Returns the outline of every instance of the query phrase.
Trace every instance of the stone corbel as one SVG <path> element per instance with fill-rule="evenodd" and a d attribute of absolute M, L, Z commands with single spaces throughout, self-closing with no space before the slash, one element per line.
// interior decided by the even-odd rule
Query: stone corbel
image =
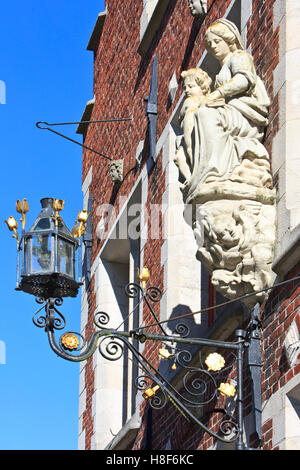
<path fill-rule="evenodd" d="M 202 19 L 206 16 L 207 12 L 207 0 L 188 0 L 188 4 L 192 15 L 193 16 L 198 19 Z"/>
<path fill-rule="evenodd" d="M 119 159 L 117 160 L 113 160 L 110 164 L 110 172 L 111 180 L 115 183 L 121 183 L 123 180 L 123 159 Z"/>

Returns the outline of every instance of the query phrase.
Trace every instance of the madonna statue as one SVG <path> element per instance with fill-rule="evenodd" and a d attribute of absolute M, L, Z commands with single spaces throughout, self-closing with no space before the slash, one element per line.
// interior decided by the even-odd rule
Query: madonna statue
<path fill-rule="evenodd" d="M 239 31 L 233 23 L 225 19 L 219 19 L 208 28 L 205 35 L 206 48 L 219 62 L 220 70 L 216 77 L 213 91 L 198 84 L 198 89 L 203 91 L 201 99 L 194 98 L 199 104 L 193 108 L 188 106 L 192 94 L 196 95 L 196 86 L 191 92 L 192 72 L 195 76 L 195 69 L 182 73 L 186 98 L 181 114 L 183 134 L 182 141 L 174 158 L 183 179 L 182 191 L 185 203 L 190 203 L 198 207 L 198 214 L 201 213 L 201 222 L 194 221 L 194 232 L 199 242 L 198 258 L 205 264 L 212 276 L 212 281 L 218 290 L 230 298 L 264 289 L 271 281 L 271 266 L 275 234 L 275 194 L 272 188 L 272 180 L 268 153 L 263 143 L 265 129 L 268 124 L 268 116 L 270 101 L 263 83 L 257 75 L 252 57 L 244 49 Z M 247 302 L 251 304 L 264 298 L 266 294 L 258 294 Z"/>

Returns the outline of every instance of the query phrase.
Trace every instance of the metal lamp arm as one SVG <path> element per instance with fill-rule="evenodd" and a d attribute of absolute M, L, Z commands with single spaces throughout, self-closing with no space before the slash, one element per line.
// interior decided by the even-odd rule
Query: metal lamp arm
<path fill-rule="evenodd" d="M 35 314 L 33 320 L 36 326 L 45 329 L 51 349 L 60 357 L 71 362 L 82 362 L 92 357 L 97 348 L 104 358 L 111 361 L 116 361 L 123 356 L 124 348 L 131 352 L 132 356 L 138 363 L 146 375 L 136 377 L 136 387 L 143 392 L 144 399 L 149 399 L 150 406 L 155 409 L 162 409 L 169 400 L 184 417 L 198 426 L 205 432 L 220 441 L 227 443 L 238 442 L 237 447 L 242 448 L 242 393 L 241 389 L 242 379 L 241 369 L 245 344 L 245 332 L 239 330 L 236 342 L 215 341 L 204 338 L 194 338 L 177 335 L 169 335 L 163 330 L 163 334 L 151 334 L 142 330 L 123 331 L 107 328 L 109 317 L 106 312 L 97 312 L 94 319 L 95 330 L 87 343 L 80 333 L 65 332 L 57 342 L 55 335 L 55 330 L 63 330 L 66 325 L 65 319 L 58 308 L 62 303 L 62 299 L 48 298 L 50 299 L 36 298 L 37 303 L 43 304 Z M 153 365 L 140 352 L 133 340 L 137 340 L 142 343 L 147 340 L 169 345 L 173 348 L 175 344 L 198 346 L 206 346 L 226 349 L 236 353 L 236 357 L 240 365 L 237 376 L 239 394 L 238 399 L 239 406 L 238 421 L 229 415 L 219 423 L 219 431 L 214 431 L 205 426 L 198 418 L 194 411 L 218 399 L 218 387 L 214 376 L 209 371 L 199 367 L 192 367 L 190 362 L 193 356 L 187 351 L 182 349 L 173 355 L 176 364 L 180 366 L 183 373 L 181 388 L 179 390 L 163 375 L 161 370 Z M 180 328 L 182 334 L 186 334 L 187 330 Z M 81 346 L 79 338 L 83 341 Z M 207 387 L 206 383 L 213 385 Z M 227 414 L 225 409 L 221 411 Z M 45 313 L 40 313 L 44 309 Z M 149 389 L 150 384 L 153 388 Z"/>

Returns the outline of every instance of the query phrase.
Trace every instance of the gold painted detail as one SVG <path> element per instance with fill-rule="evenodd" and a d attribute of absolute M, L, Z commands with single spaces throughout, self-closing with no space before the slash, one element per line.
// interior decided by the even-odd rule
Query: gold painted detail
<path fill-rule="evenodd" d="M 228 383 L 221 383 L 218 389 L 221 394 L 222 395 L 226 397 L 231 397 L 235 396 L 236 392 L 236 390 L 235 388 L 232 384 Z"/>
<path fill-rule="evenodd" d="M 65 333 L 61 338 L 61 342 L 64 348 L 69 350 L 73 350 L 77 349 L 80 343 L 78 337 L 72 333 Z"/>
<path fill-rule="evenodd" d="M 18 226 L 18 224 L 16 220 L 13 216 L 11 216 L 7 219 L 9 220 L 4 220 L 4 221 L 7 225 L 9 230 L 14 232 L 13 237 L 14 238 L 16 238 L 17 242 L 19 242 L 19 238 L 17 230 Z"/>
<path fill-rule="evenodd" d="M 205 363 L 207 366 L 209 371 L 218 371 L 222 369 L 225 365 L 225 361 L 223 357 L 220 354 L 216 353 L 212 353 L 208 355 L 205 361 Z"/>
<path fill-rule="evenodd" d="M 55 226 L 58 226 L 58 220 L 60 216 L 59 212 L 62 210 L 63 210 L 65 200 L 55 199 L 53 201 L 53 208 L 55 211 Z"/>
<path fill-rule="evenodd" d="M 23 198 L 23 202 L 22 202 L 18 199 L 16 202 L 16 211 L 22 215 L 22 217 L 20 220 L 22 223 L 22 228 L 23 232 L 25 230 L 26 218 L 26 214 L 29 210 L 29 206 L 27 201 L 26 198 Z"/>
<path fill-rule="evenodd" d="M 174 356 L 175 355 L 171 353 L 165 348 L 161 348 L 160 350 L 159 348 L 159 352 L 158 356 L 163 359 L 169 359 L 169 358 Z"/>
<path fill-rule="evenodd" d="M 76 220 L 75 225 L 72 229 L 72 234 L 74 238 L 78 238 L 78 239 L 82 237 L 84 233 L 86 228 L 86 224 L 89 216 L 89 214 L 86 210 L 82 210 L 78 215 Z"/>
<path fill-rule="evenodd" d="M 141 283 L 143 288 L 145 288 L 148 281 L 150 277 L 150 272 L 148 268 L 147 267 L 143 267 L 140 271 L 139 267 L 137 270 L 137 277 L 140 282 Z"/>
<path fill-rule="evenodd" d="M 153 396 L 154 396 L 156 392 L 160 387 L 157 385 L 152 388 L 150 388 L 146 389 L 143 393 L 143 397 L 146 401 L 147 400 Z"/>

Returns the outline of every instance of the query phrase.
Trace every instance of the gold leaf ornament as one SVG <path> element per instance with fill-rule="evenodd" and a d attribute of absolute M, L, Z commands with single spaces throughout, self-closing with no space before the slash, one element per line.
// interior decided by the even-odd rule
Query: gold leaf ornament
<path fill-rule="evenodd" d="M 68 350 L 73 350 L 77 349 L 80 343 L 78 337 L 72 333 L 65 333 L 61 338 L 61 342 L 64 348 Z"/>
<path fill-rule="evenodd" d="M 53 203 L 53 207 L 55 211 L 59 211 L 63 210 L 64 204 L 65 201 L 63 200 L 58 199 L 54 199 Z"/>
<path fill-rule="evenodd" d="M 222 369 L 225 365 L 225 361 L 223 357 L 220 354 L 216 353 L 212 353 L 208 355 L 205 361 L 206 366 L 207 364 L 208 370 L 209 371 L 218 371 Z"/>
<path fill-rule="evenodd" d="M 59 213 L 62 209 L 63 211 L 65 201 L 63 200 L 58 199 L 54 199 L 53 202 L 53 208 L 55 211 L 55 226 L 59 225 L 58 224 L 58 220 L 60 216 Z"/>
<path fill-rule="evenodd" d="M 18 199 L 16 202 L 16 211 L 21 214 L 22 214 L 23 210 L 22 208 L 22 204 L 20 200 Z"/>
<path fill-rule="evenodd" d="M 163 359 L 169 359 L 169 358 L 174 356 L 174 354 L 170 353 L 166 348 L 163 348 L 159 349 L 159 351 L 158 356 Z"/>
<path fill-rule="evenodd" d="M 87 221 L 90 214 L 86 211 L 88 210 L 83 209 L 82 211 L 79 211 L 75 225 L 72 229 L 72 234 L 74 238 L 81 238 L 85 232 L 86 226 Z M 78 224 L 79 222 L 79 226 Z"/>
<path fill-rule="evenodd" d="M 221 383 L 218 389 L 221 395 L 222 395 L 226 397 L 234 397 L 236 393 L 236 389 L 232 384 L 228 383 Z"/>
<path fill-rule="evenodd" d="M 89 216 L 88 212 L 86 211 L 88 210 L 83 209 L 79 214 L 77 218 L 79 222 L 84 223 L 86 223 Z"/>
<path fill-rule="evenodd" d="M 18 224 L 16 220 L 13 216 L 11 216 L 7 219 L 9 220 L 4 220 L 4 221 L 7 225 L 10 231 L 14 231 L 13 230 L 18 228 Z"/>
<path fill-rule="evenodd" d="M 16 211 L 22 215 L 22 217 L 20 220 L 22 223 L 22 228 L 23 232 L 25 230 L 26 218 L 26 214 L 29 210 L 29 206 L 27 201 L 26 198 L 23 198 L 23 202 L 20 202 L 22 201 L 18 199 L 16 202 Z"/>
<path fill-rule="evenodd" d="M 152 388 L 150 388 L 146 389 L 143 393 L 143 397 L 146 401 L 147 400 L 153 396 L 154 396 L 156 392 L 160 387 L 157 385 Z"/>
<path fill-rule="evenodd" d="M 29 210 L 29 206 L 27 201 L 25 197 L 23 200 L 23 213 L 26 214 Z"/>
<path fill-rule="evenodd" d="M 9 230 L 13 232 L 14 232 L 13 238 L 16 238 L 17 242 L 19 242 L 19 238 L 17 230 L 18 228 L 18 224 L 16 220 L 13 216 L 11 216 L 7 219 L 9 220 L 4 220 L 4 221 L 7 225 Z"/>
<path fill-rule="evenodd" d="M 138 279 L 141 283 L 143 288 L 145 288 L 148 281 L 150 277 L 150 272 L 148 268 L 147 267 L 143 267 L 142 269 L 137 268 L 137 277 Z"/>

